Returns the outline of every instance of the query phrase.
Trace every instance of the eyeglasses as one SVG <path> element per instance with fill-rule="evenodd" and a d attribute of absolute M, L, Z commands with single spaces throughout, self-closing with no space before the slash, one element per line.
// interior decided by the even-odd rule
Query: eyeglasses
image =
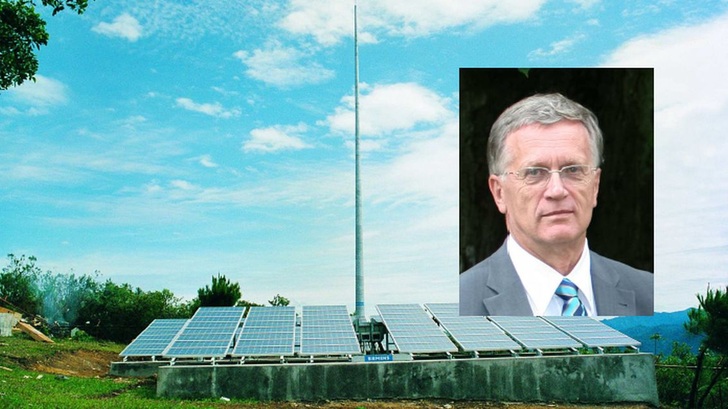
<path fill-rule="evenodd" d="M 559 173 L 562 182 L 567 183 L 578 184 L 587 181 L 593 172 L 597 169 L 587 165 L 567 165 L 558 170 L 552 170 L 542 167 L 527 167 L 514 171 L 505 172 L 501 175 L 513 174 L 518 180 L 522 180 L 526 185 L 538 185 L 543 184 L 548 181 L 553 173 Z"/>

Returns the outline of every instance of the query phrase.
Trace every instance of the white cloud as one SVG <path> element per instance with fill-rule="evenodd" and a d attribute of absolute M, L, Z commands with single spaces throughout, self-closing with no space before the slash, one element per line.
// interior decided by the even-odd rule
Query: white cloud
<path fill-rule="evenodd" d="M 360 3 L 358 7 L 359 27 L 363 42 L 375 41 L 375 33 L 399 36 L 424 36 L 459 28 L 473 28 L 478 29 L 489 26 L 523 21 L 533 16 L 546 0 L 525 0 L 515 3 L 496 0 L 422 0 L 415 4 L 406 0 L 373 0 Z M 344 38 L 352 36 L 353 28 L 353 7 L 351 3 L 322 0 L 292 0 L 287 15 L 279 23 L 282 28 L 294 34 L 311 35 L 322 45 L 335 45 Z"/>
<path fill-rule="evenodd" d="M 300 85 L 321 83 L 331 78 L 335 75 L 334 71 L 324 68 L 320 64 L 310 61 L 302 51 L 289 47 L 284 47 L 277 43 L 271 43 L 264 49 L 257 49 L 252 52 L 242 50 L 235 52 L 234 56 L 242 61 L 247 67 L 246 74 L 252 78 L 274 86 L 283 88 Z"/>
<path fill-rule="evenodd" d="M 209 168 L 214 168 L 220 166 L 215 162 L 213 160 L 210 154 L 206 155 L 202 155 L 202 156 L 198 158 L 198 162 L 203 166 Z"/>
<path fill-rule="evenodd" d="M 51 78 L 40 75 L 36 75 L 36 81 L 27 81 L 17 87 L 12 88 L 7 91 L 15 100 L 24 104 L 31 105 L 35 107 L 44 108 L 51 106 L 65 104 L 68 100 L 66 85 L 59 81 Z"/>
<path fill-rule="evenodd" d="M 451 101 L 420 85 L 413 83 L 399 83 L 389 85 L 377 85 L 371 88 L 363 85 L 360 97 L 360 131 L 362 136 L 382 136 L 396 131 L 412 129 L 421 124 L 439 124 L 453 115 L 449 108 Z M 325 122 L 334 133 L 352 134 L 354 127 L 354 96 L 347 96 L 342 99 L 342 106 L 338 107 L 332 115 L 328 116 Z"/>
<path fill-rule="evenodd" d="M 142 27 L 138 20 L 126 12 L 114 18 L 113 23 L 101 22 L 92 28 L 93 31 L 106 36 L 122 38 L 132 42 L 137 41 L 142 35 Z"/>
<path fill-rule="evenodd" d="M 188 98 L 176 98 L 176 104 L 177 106 L 188 110 L 205 114 L 211 116 L 225 119 L 238 116 L 240 115 L 240 110 L 236 109 L 225 109 L 219 102 L 211 103 L 197 103 Z"/>
<path fill-rule="evenodd" d="M 564 54 L 570 52 L 577 43 L 585 39 L 587 37 L 582 34 L 577 34 L 570 37 L 557 41 L 551 43 L 548 49 L 541 48 L 531 51 L 528 55 L 528 59 L 539 59 L 548 58 Z"/>
<path fill-rule="evenodd" d="M 655 170 L 655 279 L 656 311 L 673 311 L 696 305 L 695 293 L 704 293 L 709 282 L 712 288 L 728 285 L 724 266 L 728 265 L 728 215 L 728 182 L 719 170 L 725 165 L 724 153 L 728 151 L 728 141 L 725 137 L 728 126 L 728 78 L 723 73 L 728 72 L 728 54 L 717 52 L 716 45 L 723 43 L 728 34 L 728 13 L 718 18 L 695 26 L 684 26 L 633 39 L 622 45 L 606 58 L 604 65 L 618 67 L 630 66 L 654 67 L 655 81 L 654 147 Z"/>
<path fill-rule="evenodd" d="M 246 152 L 274 152 L 282 150 L 298 150 L 310 147 L 310 145 L 306 144 L 299 135 L 307 130 L 306 124 L 300 124 L 295 126 L 276 126 L 265 128 L 254 129 L 250 133 L 251 138 L 245 141 L 242 148 Z"/>
<path fill-rule="evenodd" d="M 197 189 L 195 185 L 187 181 L 183 180 L 171 180 L 170 185 L 174 188 L 186 191 L 194 190 Z"/>

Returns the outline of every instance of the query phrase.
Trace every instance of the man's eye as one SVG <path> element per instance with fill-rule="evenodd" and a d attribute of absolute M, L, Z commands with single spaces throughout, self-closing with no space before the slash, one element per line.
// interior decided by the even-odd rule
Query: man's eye
<path fill-rule="evenodd" d="M 565 174 L 577 174 L 581 172 L 581 166 L 578 166 L 574 165 L 572 166 L 568 166 L 563 168 L 561 172 Z"/>
<path fill-rule="evenodd" d="M 544 175 L 546 171 L 546 169 L 540 168 L 525 168 L 523 172 L 525 178 L 526 177 L 539 177 Z"/>

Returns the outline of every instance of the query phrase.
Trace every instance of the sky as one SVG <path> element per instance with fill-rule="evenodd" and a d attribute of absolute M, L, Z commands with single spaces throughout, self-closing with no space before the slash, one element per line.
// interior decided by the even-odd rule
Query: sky
<path fill-rule="evenodd" d="M 43 11 L 51 41 L 38 52 L 40 67 L 35 81 L 0 92 L 0 253 L 35 256 L 39 267 L 58 273 L 92 274 L 149 291 L 167 289 L 188 301 L 218 273 L 240 284 L 244 299 L 264 304 L 279 293 L 296 305 L 343 304 L 354 311 L 354 82 L 353 1 L 325 0 L 170 1 L 93 0 L 84 15 Z M 655 311 L 676 311 L 697 305 L 696 294 L 728 284 L 728 181 L 721 169 L 728 146 L 728 47 L 728 1 L 723 1 L 489 0 L 385 0 L 358 1 L 363 250 L 367 315 L 380 303 L 458 302 L 458 71 L 460 67 L 655 67 Z"/>

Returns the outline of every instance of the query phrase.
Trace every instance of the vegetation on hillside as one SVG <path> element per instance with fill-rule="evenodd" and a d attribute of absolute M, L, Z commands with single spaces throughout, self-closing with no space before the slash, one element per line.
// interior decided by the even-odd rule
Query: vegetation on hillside
<path fill-rule="evenodd" d="M 56 335 L 67 335 L 57 331 L 78 328 L 96 339 L 124 343 L 128 343 L 156 318 L 190 318 L 199 306 L 243 306 L 260 305 L 243 299 L 239 283 L 232 282 L 222 274 L 212 277 L 212 285 L 199 288 L 197 297 L 189 301 L 184 301 L 167 289 L 147 291 L 124 284 L 117 284 L 109 279 L 101 283 L 98 272 L 91 275 L 62 274 L 49 271 L 44 272 L 37 264 L 37 258 L 10 254 L 8 264 L 0 274 L 0 304 L 23 314 L 29 319 L 36 319 L 44 332 Z M 288 305 L 288 299 L 278 294 L 269 303 L 273 305 Z"/>

